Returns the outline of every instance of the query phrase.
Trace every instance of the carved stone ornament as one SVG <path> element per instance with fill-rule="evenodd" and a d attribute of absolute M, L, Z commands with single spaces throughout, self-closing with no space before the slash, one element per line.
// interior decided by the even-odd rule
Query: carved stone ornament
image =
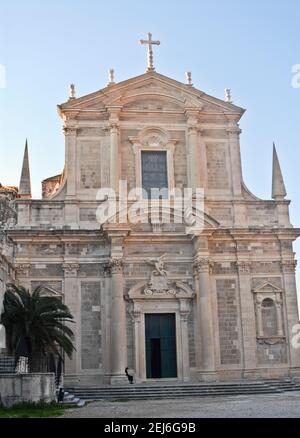
<path fill-rule="evenodd" d="M 176 294 L 176 290 L 172 288 L 172 282 L 166 278 L 161 276 L 157 276 L 151 275 L 151 279 L 144 290 L 144 294 L 147 295 L 153 295 L 166 294 L 175 296 Z"/>
<path fill-rule="evenodd" d="M 210 272 L 213 266 L 213 262 L 212 262 L 207 258 L 196 257 L 194 260 L 193 267 L 195 273 L 197 273 Z"/>
<path fill-rule="evenodd" d="M 142 311 L 140 306 L 135 304 L 134 308 L 130 311 L 129 312 L 130 318 L 131 316 L 131 320 L 134 324 L 135 322 L 139 322 L 141 321 Z"/>
<path fill-rule="evenodd" d="M 109 265 L 111 272 L 111 274 L 119 273 L 123 272 L 124 262 L 125 261 L 121 258 L 112 258 L 110 261 Z"/>
<path fill-rule="evenodd" d="M 28 276 L 31 269 L 31 264 L 20 264 L 16 266 L 16 270 L 18 277 L 26 277 Z"/>
<path fill-rule="evenodd" d="M 193 134 L 191 135 L 195 134 L 198 134 L 199 130 L 200 129 L 196 126 L 189 126 L 188 130 L 188 134 L 190 135 Z"/>
<path fill-rule="evenodd" d="M 180 316 L 182 321 L 187 322 L 190 314 L 190 311 L 186 310 L 188 311 L 180 311 Z"/>
<path fill-rule="evenodd" d="M 104 128 L 104 130 L 105 134 L 114 133 L 118 132 L 119 128 L 119 123 L 116 121 L 110 121 Z"/>
<path fill-rule="evenodd" d="M 77 131 L 77 128 L 76 127 L 68 126 L 63 126 L 63 131 L 66 136 L 69 136 L 76 135 Z"/>
<path fill-rule="evenodd" d="M 161 294 L 176 295 L 176 289 L 173 285 L 171 281 L 169 280 L 167 271 L 164 270 L 164 260 L 165 254 L 160 257 L 156 259 L 153 259 L 147 263 L 152 265 L 156 268 L 152 272 L 150 281 L 148 282 L 146 287 L 144 290 L 144 295 L 157 295 Z"/>
<path fill-rule="evenodd" d="M 155 129 L 145 132 L 141 137 L 141 141 L 144 146 L 152 148 L 160 148 L 166 145 L 167 141 L 168 141 L 167 136 L 165 133 L 160 130 L 156 129 Z"/>

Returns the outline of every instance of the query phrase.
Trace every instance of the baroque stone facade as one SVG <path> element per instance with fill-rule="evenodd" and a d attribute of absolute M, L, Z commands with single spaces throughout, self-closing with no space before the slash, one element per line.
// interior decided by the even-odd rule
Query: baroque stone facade
<path fill-rule="evenodd" d="M 76 99 L 73 92 L 69 101 L 58 107 L 64 126 L 66 157 L 64 172 L 43 182 L 43 200 L 29 199 L 27 194 L 16 201 L 18 222 L 6 232 L 15 245 L 14 264 L 19 282 L 30 289 L 41 282 L 55 291 L 69 307 L 76 320 L 75 333 L 76 351 L 72 360 L 66 362 L 66 381 L 72 383 L 124 383 L 124 370 L 127 365 L 138 383 L 152 378 L 149 369 L 156 366 L 156 378 L 162 378 L 168 365 L 153 363 L 163 357 L 163 334 L 147 339 L 146 315 L 174 315 L 175 332 L 169 329 L 168 335 L 176 349 L 176 367 L 169 372 L 179 381 L 225 380 L 247 378 L 269 378 L 300 375 L 300 353 L 291 346 L 292 328 L 298 321 L 293 242 L 300 234 L 300 230 L 293 228 L 289 219 L 289 201 L 285 199 L 285 191 L 277 155 L 274 151 L 273 200 L 260 200 L 250 192 L 243 183 L 240 153 L 240 136 L 239 121 L 245 111 L 231 103 L 210 96 L 188 84 L 177 82 L 150 69 L 147 73 L 120 83 L 110 83 L 105 89 Z M 162 221 L 157 205 L 157 216 L 138 223 L 130 222 L 125 213 L 125 220 L 98 224 L 96 210 L 104 201 L 97 190 L 108 187 L 118 190 L 120 180 L 126 180 L 129 190 L 143 185 L 142 156 L 144 151 L 165 152 L 168 188 L 204 188 L 203 229 L 178 223 L 172 203 L 169 223 Z M 114 217 L 120 217 L 123 209 L 117 208 Z"/>
<path fill-rule="evenodd" d="M 13 243 L 8 239 L 7 230 L 15 225 L 16 219 L 15 201 L 18 196 L 18 189 L 15 187 L 5 187 L 0 184 L 0 315 L 2 310 L 2 305 L 6 284 L 11 282 L 15 282 L 16 276 L 13 255 Z M 4 352 L 5 344 L 5 334 L 4 329 L 0 324 L 0 354 Z"/>

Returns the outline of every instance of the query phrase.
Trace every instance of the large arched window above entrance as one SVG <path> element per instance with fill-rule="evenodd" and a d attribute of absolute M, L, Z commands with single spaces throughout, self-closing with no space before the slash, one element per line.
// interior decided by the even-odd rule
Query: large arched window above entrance
<path fill-rule="evenodd" d="M 261 308 L 262 316 L 262 324 L 263 332 L 264 336 L 270 337 L 272 336 L 276 336 L 278 331 L 277 322 L 276 306 L 274 300 L 270 298 L 267 298 L 263 300 Z"/>

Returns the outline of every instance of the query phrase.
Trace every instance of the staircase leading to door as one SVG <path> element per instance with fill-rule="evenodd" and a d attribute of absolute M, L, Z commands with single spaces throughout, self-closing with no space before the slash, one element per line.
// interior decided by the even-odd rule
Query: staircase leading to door
<path fill-rule="evenodd" d="M 70 387 L 66 388 L 67 391 L 84 400 L 120 400 L 157 399 L 161 399 L 185 397 L 227 396 L 254 394 L 264 394 L 281 393 L 289 391 L 300 391 L 300 384 L 296 384 L 291 378 L 286 380 L 275 380 L 261 381 L 241 382 L 221 383 L 199 384 L 163 384 L 159 385 L 149 384 L 140 384 L 118 387 L 109 386 L 89 387 L 85 386 L 79 387 Z"/>

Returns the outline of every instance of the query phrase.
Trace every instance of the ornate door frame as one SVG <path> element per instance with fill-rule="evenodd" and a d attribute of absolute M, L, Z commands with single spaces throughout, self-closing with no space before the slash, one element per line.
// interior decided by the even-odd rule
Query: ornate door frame
<path fill-rule="evenodd" d="M 134 326 L 135 367 L 136 382 L 147 382 L 146 367 L 145 328 L 145 314 L 160 314 L 171 313 L 175 314 L 176 328 L 177 366 L 177 381 L 189 382 L 190 378 L 189 348 L 188 327 L 188 318 L 191 311 L 191 303 L 195 294 L 187 284 L 179 282 L 172 282 L 168 280 L 169 284 L 172 288 L 159 290 L 151 288 L 152 283 L 140 282 L 128 291 L 128 299 L 133 302 L 133 308 L 131 315 Z"/>

